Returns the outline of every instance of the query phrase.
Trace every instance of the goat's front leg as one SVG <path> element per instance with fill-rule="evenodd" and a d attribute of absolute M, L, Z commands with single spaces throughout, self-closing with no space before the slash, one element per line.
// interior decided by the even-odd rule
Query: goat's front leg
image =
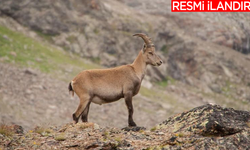
<path fill-rule="evenodd" d="M 81 118 L 82 122 L 88 122 L 88 115 L 90 104 L 92 102 L 89 102 L 86 107 L 82 114 Z"/>
<path fill-rule="evenodd" d="M 76 111 L 72 116 L 74 121 L 76 122 L 74 123 L 78 123 L 79 118 L 83 112 L 84 112 L 87 107 L 89 103 L 90 102 L 89 97 L 88 95 L 85 95 L 80 97 L 80 102 L 78 107 Z"/>
<path fill-rule="evenodd" d="M 128 115 L 129 113 L 128 118 L 128 122 L 129 126 L 136 126 L 136 124 L 133 120 L 133 112 L 132 97 L 132 93 L 128 93 L 124 95 L 125 100 L 128 111 Z"/>

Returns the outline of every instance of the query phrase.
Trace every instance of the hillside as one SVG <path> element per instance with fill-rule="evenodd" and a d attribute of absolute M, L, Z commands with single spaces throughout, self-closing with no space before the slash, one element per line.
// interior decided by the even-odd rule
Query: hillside
<path fill-rule="evenodd" d="M 91 60 L 105 67 L 111 67 L 132 62 L 142 45 L 142 41 L 130 37 L 137 32 L 142 32 L 146 33 L 152 37 L 158 51 L 165 63 L 161 67 L 157 68 L 149 67 L 146 79 L 149 83 L 167 81 L 171 78 L 201 90 L 206 93 L 219 93 L 234 98 L 238 98 L 242 101 L 249 101 L 249 66 L 250 38 L 249 13 L 173 13 L 169 12 L 169 1 L 142 1 L 132 2 L 128 0 L 112 1 L 86 0 L 80 1 L 61 1 L 53 2 L 27 1 L 23 0 L 18 3 L 13 1 L 3 0 L 0 9 L 2 16 L 6 16 L 12 18 L 20 24 L 35 32 L 42 37 L 51 43 L 59 46 L 66 50 Z M 234 89 L 227 93 L 227 86 L 232 86 Z"/>
<path fill-rule="evenodd" d="M 78 97 L 71 98 L 67 90 L 67 86 L 70 80 L 79 72 L 87 69 L 112 67 L 133 62 L 143 44 L 141 39 L 133 37 L 134 33 L 141 32 L 145 33 L 151 37 L 156 46 L 156 51 L 165 62 L 161 67 L 148 67 L 147 73 L 140 92 L 134 99 L 134 114 L 135 122 L 140 126 L 151 128 L 169 117 L 207 103 L 211 103 L 240 110 L 250 111 L 250 101 L 250 17 L 249 13 L 170 13 L 169 1 L 158 0 L 154 1 L 144 0 L 133 1 L 127 0 L 108 0 L 104 1 L 98 0 L 83 0 L 39 1 L 21 0 L 17 3 L 13 0 L 1 0 L 0 12 L 0 123 L 9 124 L 13 123 L 21 125 L 26 131 L 33 129 L 36 125 L 42 126 L 63 125 L 72 121 L 71 116 L 78 104 Z M 96 105 L 91 105 L 89 120 L 104 127 L 112 127 L 121 128 L 127 126 L 127 111 L 123 99 L 115 103 L 100 106 Z"/>

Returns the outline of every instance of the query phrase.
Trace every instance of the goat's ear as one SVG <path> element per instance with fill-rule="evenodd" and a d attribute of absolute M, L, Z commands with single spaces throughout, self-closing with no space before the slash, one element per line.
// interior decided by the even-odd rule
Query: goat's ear
<path fill-rule="evenodd" d="M 143 44 L 143 47 L 142 50 L 144 54 L 146 50 L 146 44 Z"/>

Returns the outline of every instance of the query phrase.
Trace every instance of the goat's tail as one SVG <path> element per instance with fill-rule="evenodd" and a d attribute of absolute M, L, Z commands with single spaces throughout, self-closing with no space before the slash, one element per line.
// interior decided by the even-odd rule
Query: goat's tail
<path fill-rule="evenodd" d="M 74 91 L 72 87 L 72 82 L 70 82 L 68 87 L 69 93 L 72 92 L 72 96 L 74 96 Z"/>

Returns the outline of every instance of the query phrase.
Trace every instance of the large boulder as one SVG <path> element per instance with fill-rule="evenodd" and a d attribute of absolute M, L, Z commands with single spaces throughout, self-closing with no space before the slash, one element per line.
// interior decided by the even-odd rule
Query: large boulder
<path fill-rule="evenodd" d="M 171 145 L 176 149 L 181 148 L 207 149 L 246 149 L 250 148 L 250 112 L 244 111 L 235 110 L 231 108 L 224 108 L 218 105 L 207 104 L 182 113 L 175 116 L 171 117 L 162 123 L 158 127 L 159 131 L 174 134 L 165 142 Z"/>

